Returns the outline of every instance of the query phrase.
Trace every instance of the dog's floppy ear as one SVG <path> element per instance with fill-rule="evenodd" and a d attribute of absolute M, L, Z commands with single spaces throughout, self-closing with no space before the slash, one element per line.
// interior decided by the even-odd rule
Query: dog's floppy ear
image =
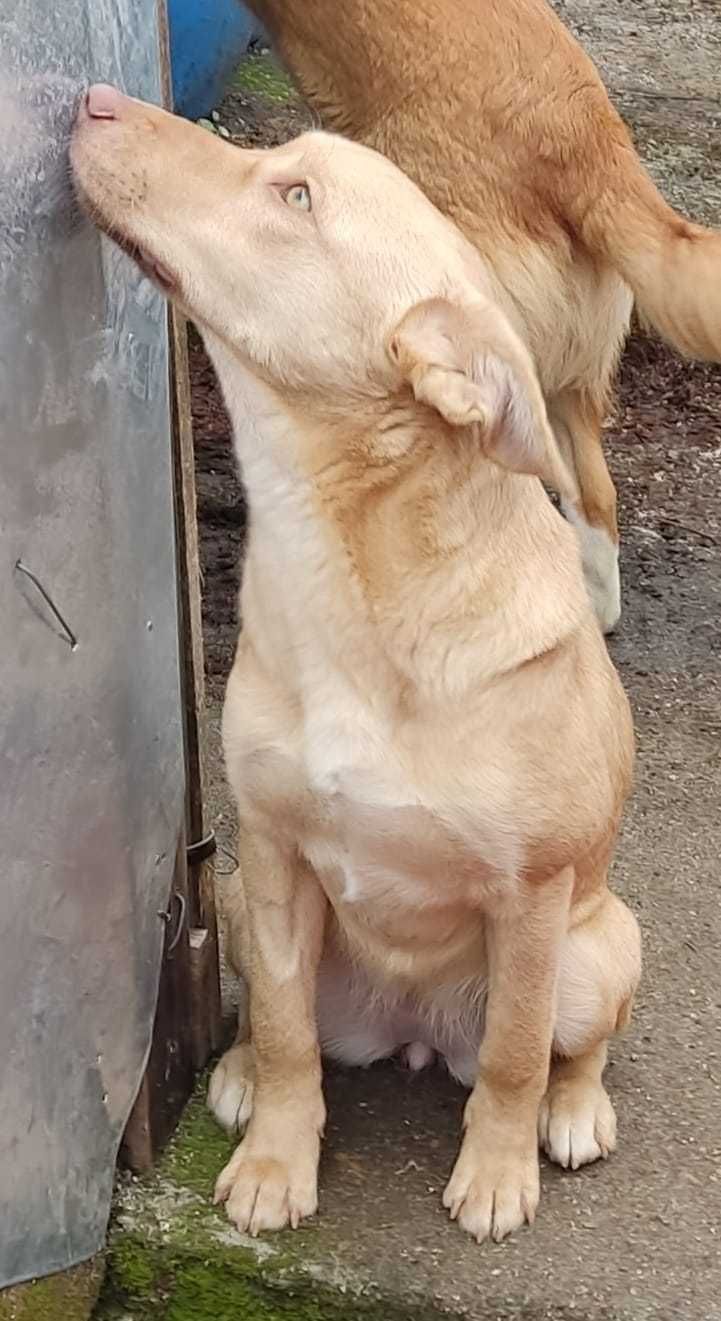
<path fill-rule="evenodd" d="M 453 427 L 477 426 L 480 442 L 487 456 L 504 468 L 541 478 L 562 495 L 575 495 L 575 490 L 553 435 L 532 360 L 500 309 L 485 299 L 463 304 L 438 298 L 416 304 L 402 319 L 387 339 L 387 352 L 418 401 L 434 409 Z"/>

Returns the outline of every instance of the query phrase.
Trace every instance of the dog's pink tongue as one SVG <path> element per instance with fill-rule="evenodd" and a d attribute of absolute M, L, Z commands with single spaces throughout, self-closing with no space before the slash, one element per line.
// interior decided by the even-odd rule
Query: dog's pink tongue
<path fill-rule="evenodd" d="M 118 119 L 123 94 L 117 89 L 107 84 L 95 84 L 89 88 L 86 100 L 88 114 L 93 118 L 104 119 Z"/>

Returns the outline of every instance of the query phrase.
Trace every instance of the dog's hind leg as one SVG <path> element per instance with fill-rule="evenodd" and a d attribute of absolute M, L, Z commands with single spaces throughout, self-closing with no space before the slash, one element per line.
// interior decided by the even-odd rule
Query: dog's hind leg
<path fill-rule="evenodd" d="M 247 1035 L 239 1035 L 234 1044 L 222 1057 L 216 1066 L 211 1077 L 208 1094 L 208 1106 L 221 1126 L 227 1130 L 243 1132 L 252 1114 L 255 1079 L 255 1062 L 252 1044 Z"/>
<path fill-rule="evenodd" d="M 603 410 L 585 391 L 569 388 L 549 401 L 549 417 L 562 453 L 578 491 L 577 499 L 562 501 L 563 512 L 575 528 L 579 539 L 584 573 L 589 595 L 601 627 L 605 633 L 611 632 L 620 618 L 621 604 L 616 490 L 607 467 L 601 440 Z"/>
<path fill-rule="evenodd" d="M 251 1117 L 255 1079 L 255 1061 L 252 1047 L 247 987 L 238 1008 L 238 1026 L 234 1044 L 221 1058 L 212 1073 L 208 1093 L 208 1107 L 222 1127 L 229 1131 L 237 1130 L 242 1133 Z M 244 969 L 248 964 L 249 952 L 245 949 L 248 939 L 248 924 L 245 893 L 240 872 L 237 868 L 227 880 L 223 899 L 228 961 L 239 978 L 244 978 Z"/>
<path fill-rule="evenodd" d="M 616 1146 L 616 1117 L 602 1080 L 609 1037 L 628 1023 L 633 998 L 640 975 L 640 936 L 635 917 L 621 900 L 604 888 L 593 908 L 570 928 L 562 955 L 552 1064 L 548 1089 L 539 1113 L 539 1142 L 551 1159 L 564 1167 L 574 1169 L 608 1155 Z"/>

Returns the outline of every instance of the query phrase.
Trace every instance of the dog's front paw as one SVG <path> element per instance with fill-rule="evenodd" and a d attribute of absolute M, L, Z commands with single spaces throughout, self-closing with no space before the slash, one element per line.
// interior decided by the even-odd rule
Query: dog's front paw
<path fill-rule="evenodd" d="M 234 1046 L 223 1055 L 212 1074 L 208 1094 L 208 1106 L 221 1126 L 227 1130 L 243 1132 L 252 1115 L 255 1080 L 255 1064 L 252 1046 L 248 1043 L 241 1043 Z"/>
<path fill-rule="evenodd" d="M 443 1198 L 444 1205 L 462 1228 L 480 1243 L 489 1238 L 499 1242 L 525 1223 L 533 1223 L 540 1193 L 538 1160 L 535 1145 L 529 1150 L 522 1152 L 484 1141 L 476 1135 L 467 1134 Z"/>
<path fill-rule="evenodd" d="M 551 1160 L 565 1168 L 577 1169 L 586 1164 L 608 1156 L 616 1147 L 616 1118 L 612 1104 L 603 1086 L 592 1080 L 579 1078 L 570 1080 L 560 1079 L 551 1083 L 539 1111 L 539 1144 Z"/>
<path fill-rule="evenodd" d="M 239 1230 L 255 1236 L 263 1230 L 280 1230 L 289 1225 L 296 1229 L 302 1219 L 315 1215 L 318 1200 L 317 1191 L 318 1143 L 308 1143 L 308 1150 L 300 1149 L 289 1155 L 255 1155 L 247 1140 L 242 1143 L 218 1178 L 215 1191 L 215 1203 L 225 1202 L 228 1217 Z"/>

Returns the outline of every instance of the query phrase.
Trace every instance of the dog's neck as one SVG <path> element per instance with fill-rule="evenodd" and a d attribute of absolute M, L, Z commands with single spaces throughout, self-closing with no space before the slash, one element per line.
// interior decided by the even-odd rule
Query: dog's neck
<path fill-rule="evenodd" d="M 266 631 L 270 652 L 300 646 L 334 652 L 336 664 L 377 673 L 380 656 L 392 675 L 438 692 L 449 644 L 468 657 L 454 672 L 477 684 L 549 650 L 571 633 L 588 610 L 573 533 L 555 513 L 536 479 L 509 474 L 485 459 L 473 431 L 451 431 L 429 410 L 371 398 L 341 420 L 324 403 L 314 412 L 257 381 L 230 353 L 211 341 L 209 345 L 230 414 L 251 513 L 241 612 L 247 628 Z"/>

